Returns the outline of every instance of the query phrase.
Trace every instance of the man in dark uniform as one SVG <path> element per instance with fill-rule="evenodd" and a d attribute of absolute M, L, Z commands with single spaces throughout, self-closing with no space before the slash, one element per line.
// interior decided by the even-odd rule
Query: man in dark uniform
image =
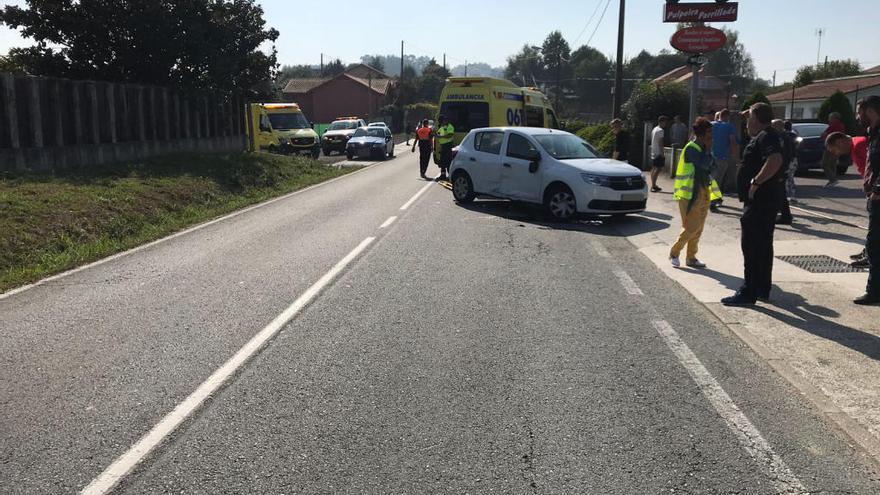
<path fill-rule="evenodd" d="M 753 306 L 758 299 L 765 300 L 769 298 L 772 285 L 773 241 L 776 217 L 779 212 L 784 195 L 783 145 L 781 136 L 771 125 L 773 118 L 772 108 L 765 103 L 757 103 L 748 110 L 747 130 L 752 139 L 746 148 L 737 178 L 737 189 L 740 201 L 745 203 L 741 219 L 742 233 L 741 245 L 744 261 L 744 284 L 733 296 L 722 299 L 723 304 L 731 306 Z"/>
<path fill-rule="evenodd" d="M 433 149 L 433 131 L 429 125 L 428 119 L 424 119 L 416 132 L 417 138 L 413 145 L 412 151 L 415 153 L 416 145 L 418 145 L 420 156 L 420 175 L 422 179 L 427 179 L 426 173 L 430 160 Z"/>
<path fill-rule="evenodd" d="M 865 173 L 865 190 L 868 195 L 869 203 L 869 229 L 866 244 L 866 251 L 869 264 L 869 270 L 868 281 L 865 294 L 853 301 L 859 305 L 880 305 L 880 96 L 868 96 L 860 106 L 863 108 L 870 127 L 868 134 L 869 139 L 867 165 Z"/>

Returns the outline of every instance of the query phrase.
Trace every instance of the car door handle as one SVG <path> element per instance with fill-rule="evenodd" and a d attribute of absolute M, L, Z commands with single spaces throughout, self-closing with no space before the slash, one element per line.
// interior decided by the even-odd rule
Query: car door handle
<path fill-rule="evenodd" d="M 508 168 L 512 168 L 512 165 L 508 163 L 503 163 L 503 166 Z"/>
<path fill-rule="evenodd" d="M 476 159 L 474 157 L 470 157 L 469 160 L 472 162 L 476 162 Z"/>

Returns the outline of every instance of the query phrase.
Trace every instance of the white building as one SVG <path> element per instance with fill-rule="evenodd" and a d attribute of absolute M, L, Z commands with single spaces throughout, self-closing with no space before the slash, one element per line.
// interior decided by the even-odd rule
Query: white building
<path fill-rule="evenodd" d="M 857 100 L 872 95 L 880 95 L 880 67 L 875 67 L 860 75 L 830 79 L 819 80 L 809 85 L 768 95 L 768 99 L 773 107 L 775 115 L 779 116 L 784 115 L 786 119 L 803 120 L 812 120 L 817 119 L 821 105 L 828 98 L 837 91 L 844 92 L 854 109 Z"/>

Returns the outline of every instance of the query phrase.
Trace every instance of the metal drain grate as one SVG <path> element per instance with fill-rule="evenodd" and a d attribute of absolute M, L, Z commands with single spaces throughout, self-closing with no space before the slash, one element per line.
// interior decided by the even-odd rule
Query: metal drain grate
<path fill-rule="evenodd" d="M 777 258 L 812 273 L 854 273 L 867 271 L 866 269 L 854 268 L 849 264 L 826 255 L 796 255 L 792 256 L 778 256 Z"/>

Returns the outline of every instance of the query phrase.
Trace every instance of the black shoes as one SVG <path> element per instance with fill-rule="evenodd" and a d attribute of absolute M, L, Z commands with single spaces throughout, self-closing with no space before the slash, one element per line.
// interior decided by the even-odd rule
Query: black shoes
<path fill-rule="evenodd" d="M 661 188 L 657 186 L 653 186 L 651 189 L 651 192 L 657 193 L 662 191 L 662 188 Z"/>
<path fill-rule="evenodd" d="M 853 301 L 856 305 L 871 306 L 880 306 L 880 295 L 874 295 L 865 293 L 866 294 L 858 298 Z"/>
<path fill-rule="evenodd" d="M 850 264 L 851 267 L 855 269 L 865 269 L 870 268 L 870 264 L 868 259 L 866 257 L 864 258 L 858 259 L 854 261 Z"/>
<path fill-rule="evenodd" d="M 780 217 L 776 219 L 775 224 L 778 225 L 792 225 L 793 221 L 793 217 Z"/>
<path fill-rule="evenodd" d="M 740 289 L 735 295 L 722 299 L 720 302 L 726 306 L 752 306 L 756 304 L 757 298 L 753 296 L 748 295 L 744 290 Z"/>
<path fill-rule="evenodd" d="M 856 254 L 850 256 L 850 259 L 857 261 L 859 260 L 867 257 L 866 249 L 863 249 L 860 253 Z"/>

